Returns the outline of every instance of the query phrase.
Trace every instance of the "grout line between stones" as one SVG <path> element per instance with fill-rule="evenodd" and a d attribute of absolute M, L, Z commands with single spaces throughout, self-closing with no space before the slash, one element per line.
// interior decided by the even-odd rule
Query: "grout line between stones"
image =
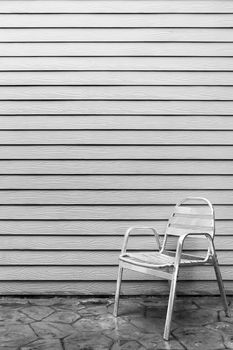
<path fill-rule="evenodd" d="M 188 350 L 188 348 L 180 341 L 178 337 L 177 338 L 173 332 L 173 331 L 172 329 L 171 334 L 176 341 L 185 349 L 183 350 Z"/>

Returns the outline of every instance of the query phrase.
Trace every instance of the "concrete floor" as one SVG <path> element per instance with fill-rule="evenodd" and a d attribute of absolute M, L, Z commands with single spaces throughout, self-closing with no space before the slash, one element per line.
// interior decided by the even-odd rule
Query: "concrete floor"
<path fill-rule="evenodd" d="M 171 341 L 166 342 L 162 339 L 166 310 L 167 298 L 152 297 L 121 299 L 120 304 L 120 316 L 116 319 L 112 316 L 113 304 L 113 299 L 57 298 L 0 298 L 0 350 L 108 350 L 143 350 L 147 349 L 184 350 L 210 350 L 233 349 L 233 318 L 226 318 L 219 298 L 215 297 L 209 297 L 177 298 L 173 320 Z M 233 309 L 233 297 L 230 301 Z"/>

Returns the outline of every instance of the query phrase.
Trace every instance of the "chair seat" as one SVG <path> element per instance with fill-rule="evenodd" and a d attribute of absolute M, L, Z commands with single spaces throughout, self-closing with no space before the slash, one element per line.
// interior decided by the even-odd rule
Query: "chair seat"
<path fill-rule="evenodd" d="M 133 264 L 152 268 L 161 268 L 170 267 L 174 266 L 175 258 L 175 257 L 170 255 L 158 252 L 148 253 L 143 253 L 139 252 L 141 253 L 127 253 L 119 257 L 120 260 Z M 201 257 L 195 257 L 197 258 L 192 257 L 192 259 L 185 258 L 181 258 L 180 263 L 180 265 L 197 264 L 204 261 Z"/>

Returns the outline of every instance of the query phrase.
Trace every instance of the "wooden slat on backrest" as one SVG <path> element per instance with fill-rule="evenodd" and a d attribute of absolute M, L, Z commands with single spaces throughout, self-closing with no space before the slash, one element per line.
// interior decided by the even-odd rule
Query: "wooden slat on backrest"
<path fill-rule="evenodd" d="M 213 237 L 214 233 L 214 213 L 212 207 L 211 207 L 201 199 L 197 199 L 193 198 L 194 199 L 187 199 L 182 202 L 176 206 L 174 212 L 170 218 L 168 224 L 166 234 L 171 235 L 179 236 L 186 233 L 210 233 Z M 195 236 L 193 237 L 200 238 L 200 236 Z"/>

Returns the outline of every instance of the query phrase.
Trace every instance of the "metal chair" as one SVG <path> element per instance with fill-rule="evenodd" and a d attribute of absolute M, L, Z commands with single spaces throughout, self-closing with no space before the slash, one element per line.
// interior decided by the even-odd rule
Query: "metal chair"
<path fill-rule="evenodd" d="M 214 210 L 211 204 L 207 199 L 199 197 L 188 197 L 179 202 L 175 207 L 174 211 L 168 221 L 162 246 L 160 246 L 160 240 L 157 231 L 152 227 L 132 227 L 128 229 L 125 235 L 122 250 L 119 259 L 119 267 L 116 291 L 115 297 L 114 314 L 117 318 L 118 312 L 119 298 L 123 269 L 125 268 L 152 275 L 169 280 L 170 289 L 165 326 L 163 337 L 165 340 L 169 340 L 172 316 L 176 291 L 177 280 L 180 267 L 206 265 L 213 265 L 215 270 L 216 276 L 226 315 L 230 316 L 228 305 L 213 241 L 215 232 L 215 225 Z M 130 233 L 135 229 L 150 230 L 153 232 L 158 246 L 158 252 L 148 252 L 128 253 L 126 250 Z M 205 257 L 198 256 L 184 253 L 184 241 L 191 237 L 202 241 L 206 240 L 208 247 Z M 176 236 L 177 239 L 176 250 L 173 251 L 169 250 L 168 241 L 171 236 Z"/>

